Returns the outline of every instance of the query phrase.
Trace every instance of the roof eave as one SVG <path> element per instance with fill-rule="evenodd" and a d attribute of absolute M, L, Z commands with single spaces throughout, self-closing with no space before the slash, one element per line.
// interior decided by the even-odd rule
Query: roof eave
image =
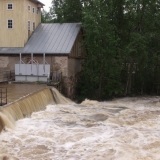
<path fill-rule="evenodd" d="M 33 54 L 44 54 L 44 53 L 47 55 L 48 53 L 48 55 L 52 55 L 56 56 L 54 55 L 59 56 L 69 56 L 70 53 L 53 53 L 47 52 L 45 53 L 45 52 L 43 53 L 37 53 L 39 52 L 35 53 L 33 51 Z M 32 54 L 29 52 L 22 52 L 18 53 L 16 52 L 8 53 L 10 52 L 4 53 L 0 52 L 1 55 L 4 55 L 2 54 L 7 55 L 12 55 L 21 54 L 19 53 L 24 54 Z"/>
<path fill-rule="evenodd" d="M 37 0 L 29 0 L 37 4 L 38 4 L 42 5 L 38 7 L 42 8 L 44 8 L 42 7 L 46 5 L 41 2 Z"/>

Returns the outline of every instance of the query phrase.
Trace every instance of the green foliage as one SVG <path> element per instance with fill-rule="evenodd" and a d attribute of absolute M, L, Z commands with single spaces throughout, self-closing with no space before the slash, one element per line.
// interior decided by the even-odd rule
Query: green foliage
<path fill-rule="evenodd" d="M 135 1 L 121 0 L 84 0 L 83 17 L 83 28 L 85 31 L 85 45 L 87 48 L 87 55 L 82 74 L 82 78 L 78 85 L 79 94 L 89 98 L 101 99 L 112 96 L 135 94 L 151 94 L 153 93 L 160 94 L 160 64 L 159 42 L 160 20 L 159 0 L 139 0 Z"/>
<path fill-rule="evenodd" d="M 152 48 L 151 44 L 159 33 L 159 22 L 160 22 L 158 18 L 159 12 L 159 1 L 153 1 L 156 2 L 145 0 L 141 0 L 137 1 L 126 1 L 124 7 L 125 5 L 125 11 L 128 11 L 123 15 L 125 24 L 122 31 L 124 34 L 123 38 L 121 35 L 122 42 L 124 64 L 126 62 L 130 64 L 128 71 L 125 76 L 128 78 L 126 78 L 125 87 L 126 85 L 125 91 L 125 95 L 135 92 L 142 94 L 144 93 L 149 94 L 153 93 L 152 87 L 147 87 L 149 86 L 153 86 L 153 84 L 155 84 L 153 77 L 153 70 L 154 66 L 156 63 L 154 62 L 151 66 L 151 60 L 159 49 L 158 44 L 156 48 L 155 47 L 156 52 L 152 53 L 150 49 Z M 136 64 L 136 70 L 134 71 L 133 69 Z M 157 92 L 154 91 L 156 94 Z M 159 74 L 158 71 L 157 74 Z"/>
<path fill-rule="evenodd" d="M 82 16 L 82 5 L 81 0 L 52 0 L 52 6 L 50 11 L 51 15 L 55 15 L 55 22 L 65 23 L 68 22 L 81 22 Z"/>
<path fill-rule="evenodd" d="M 50 23 L 54 22 L 54 20 L 50 13 L 51 12 L 48 12 L 43 9 L 42 11 L 41 22 L 44 23 Z"/>
<path fill-rule="evenodd" d="M 105 99 L 110 97 L 127 95 L 146 94 L 160 94 L 160 37 L 159 39 L 160 31 L 160 0 L 83 0 L 53 0 L 49 16 L 56 22 L 82 22 L 82 26 L 84 31 L 84 42 L 87 52 L 85 63 L 83 65 L 83 70 L 80 74 L 80 77 L 77 88 L 79 97 L 83 98 Z"/>
<path fill-rule="evenodd" d="M 120 40 L 116 37 L 115 26 L 112 22 L 112 7 L 108 7 L 104 1 L 95 0 L 95 1 L 84 1 L 83 20 L 83 27 L 85 31 L 85 46 L 87 46 L 87 60 L 85 61 L 83 73 L 83 82 L 80 82 L 80 86 L 79 89 L 80 93 L 85 94 L 88 98 L 101 99 L 108 97 L 112 95 L 118 94 L 123 91 L 119 84 L 120 76 L 120 70 L 121 64 L 118 58 L 119 54 L 117 48 L 119 41 Z"/>

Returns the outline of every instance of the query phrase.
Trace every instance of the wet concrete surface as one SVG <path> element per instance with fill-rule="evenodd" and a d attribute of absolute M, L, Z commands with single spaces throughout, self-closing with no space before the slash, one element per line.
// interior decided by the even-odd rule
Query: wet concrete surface
<path fill-rule="evenodd" d="M 31 84 L 33 83 L 29 84 L 14 84 L 0 83 L 0 87 L 7 87 L 7 104 L 8 104 L 17 100 L 32 93 L 39 91 L 47 87 L 49 87 L 45 84 L 37 84 L 35 83 Z"/>

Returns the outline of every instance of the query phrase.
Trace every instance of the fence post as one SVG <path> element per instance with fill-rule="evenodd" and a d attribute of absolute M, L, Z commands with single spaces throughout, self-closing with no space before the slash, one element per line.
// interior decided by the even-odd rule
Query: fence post
<path fill-rule="evenodd" d="M 0 87 L 0 106 L 2 106 L 6 104 L 7 104 L 7 87 Z"/>
<path fill-rule="evenodd" d="M 1 107 L 2 105 L 2 88 L 1 90 Z"/>
<path fill-rule="evenodd" d="M 6 88 L 6 105 L 7 103 L 7 86 Z"/>
<path fill-rule="evenodd" d="M 11 80 L 11 70 L 10 72 L 10 76 L 9 80 Z"/>

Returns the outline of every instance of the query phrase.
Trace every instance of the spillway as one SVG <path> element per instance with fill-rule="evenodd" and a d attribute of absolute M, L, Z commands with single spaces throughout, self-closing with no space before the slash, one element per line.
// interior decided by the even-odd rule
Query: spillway
<path fill-rule="evenodd" d="M 38 91 L 12 103 L 0 109 L 0 133 L 5 127 L 14 128 L 14 125 L 15 121 L 16 121 L 23 118 L 30 117 L 33 112 L 38 112 L 38 111 L 46 109 L 46 106 L 50 104 L 64 104 L 70 102 L 72 102 L 71 101 L 59 93 L 57 89 L 53 88 L 46 88 L 39 91 Z"/>

